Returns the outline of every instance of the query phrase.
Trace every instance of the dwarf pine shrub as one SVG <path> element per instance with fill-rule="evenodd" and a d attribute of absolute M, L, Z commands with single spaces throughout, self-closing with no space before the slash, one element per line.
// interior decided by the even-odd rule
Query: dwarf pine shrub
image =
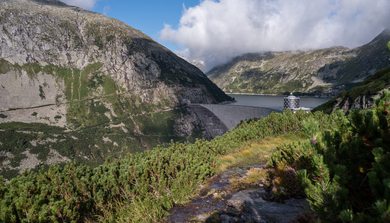
<path fill-rule="evenodd" d="M 340 110 L 331 115 L 335 124 L 332 130 L 321 128 L 321 123 L 308 118 L 304 121 L 303 128 L 309 137 L 306 142 L 280 146 L 272 156 L 268 164 L 271 173 L 268 182 L 273 191 L 278 192 L 271 195 L 282 198 L 293 197 L 294 193 L 287 193 L 286 184 L 288 177 L 283 171 L 291 171 L 292 168 L 313 210 L 322 222 L 388 222 L 390 218 L 390 139 L 389 125 L 390 115 L 390 92 L 385 92 L 381 97 L 375 101 L 375 106 L 373 110 L 353 110 L 347 118 Z M 319 128 L 319 133 L 312 132 Z"/>

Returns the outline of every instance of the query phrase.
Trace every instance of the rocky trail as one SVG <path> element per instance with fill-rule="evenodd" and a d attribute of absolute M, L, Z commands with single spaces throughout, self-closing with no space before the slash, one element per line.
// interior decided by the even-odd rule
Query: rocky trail
<path fill-rule="evenodd" d="M 200 195 L 187 204 L 176 206 L 170 210 L 170 215 L 166 216 L 166 222 L 174 222 L 178 223 L 195 222 L 236 223 L 234 222 L 245 223 L 249 222 L 260 223 L 281 223 L 288 222 L 295 219 L 297 215 L 310 209 L 309 203 L 304 198 L 300 199 L 289 199 L 284 201 L 284 204 L 269 201 L 265 199 L 266 195 L 266 191 L 260 182 L 256 188 L 238 190 L 231 187 L 232 178 L 239 179 L 245 177 L 249 174 L 248 170 L 255 168 L 260 169 L 261 165 L 255 165 L 244 169 L 238 168 L 228 170 L 224 173 L 213 178 L 205 185 L 201 185 Z"/>

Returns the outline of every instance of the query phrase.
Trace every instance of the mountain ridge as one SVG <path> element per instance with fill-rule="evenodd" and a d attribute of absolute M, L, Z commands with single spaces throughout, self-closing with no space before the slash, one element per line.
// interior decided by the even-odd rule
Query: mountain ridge
<path fill-rule="evenodd" d="M 319 96 L 333 96 L 339 93 L 344 88 L 349 89 L 356 85 L 382 68 L 390 65 L 386 48 L 386 44 L 390 37 L 390 33 L 389 29 L 385 29 L 369 43 L 359 47 L 352 49 L 340 46 L 307 51 L 270 52 L 258 53 L 250 53 L 234 58 L 229 62 L 214 68 L 205 74 L 227 93 L 279 94 L 290 92 L 295 92 L 308 93 Z"/>

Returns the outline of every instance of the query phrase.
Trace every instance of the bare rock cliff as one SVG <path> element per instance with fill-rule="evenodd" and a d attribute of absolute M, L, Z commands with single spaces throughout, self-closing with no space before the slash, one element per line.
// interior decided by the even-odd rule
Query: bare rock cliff
<path fill-rule="evenodd" d="M 67 5 L 57 0 L 1 0 L 0 5 L 0 57 L 2 64 L 0 77 L 1 85 L 0 111 L 6 111 L 17 108 L 29 108 L 57 104 L 57 113 L 65 115 L 67 107 L 66 103 L 71 101 L 97 97 L 113 93 L 139 97 L 138 103 L 154 104 L 158 108 L 168 108 L 182 105 L 187 101 L 194 103 L 217 103 L 230 99 L 198 69 L 177 56 L 139 31 L 119 21 L 100 14 Z M 107 84 L 110 80 L 114 91 L 107 91 Z M 30 117 L 24 120 L 29 121 Z M 46 116 L 51 119 L 51 115 Z"/>

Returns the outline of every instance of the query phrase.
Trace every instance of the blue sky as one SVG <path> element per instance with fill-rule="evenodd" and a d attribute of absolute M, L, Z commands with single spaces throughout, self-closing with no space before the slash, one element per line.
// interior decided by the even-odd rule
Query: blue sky
<path fill-rule="evenodd" d="M 159 32 L 164 29 L 164 23 L 169 24 L 176 28 L 183 13 L 183 3 L 186 8 L 193 7 L 200 4 L 200 0 L 169 0 L 165 1 L 159 0 L 101 0 L 96 2 L 94 6 L 90 10 L 100 13 L 105 14 L 106 16 L 114 18 L 126 23 L 132 27 L 140 30 L 144 33 L 168 48 L 173 51 L 177 48 L 170 42 L 159 40 Z"/>
<path fill-rule="evenodd" d="M 144 33 L 176 53 L 191 60 L 203 61 L 205 65 L 204 71 L 208 71 L 213 67 L 245 53 L 272 51 L 308 50 L 338 46 L 353 48 L 368 43 L 386 28 L 390 28 L 390 0 L 257 0 L 115 0 L 61 0 L 66 3 L 88 9 L 122 21 Z"/>

